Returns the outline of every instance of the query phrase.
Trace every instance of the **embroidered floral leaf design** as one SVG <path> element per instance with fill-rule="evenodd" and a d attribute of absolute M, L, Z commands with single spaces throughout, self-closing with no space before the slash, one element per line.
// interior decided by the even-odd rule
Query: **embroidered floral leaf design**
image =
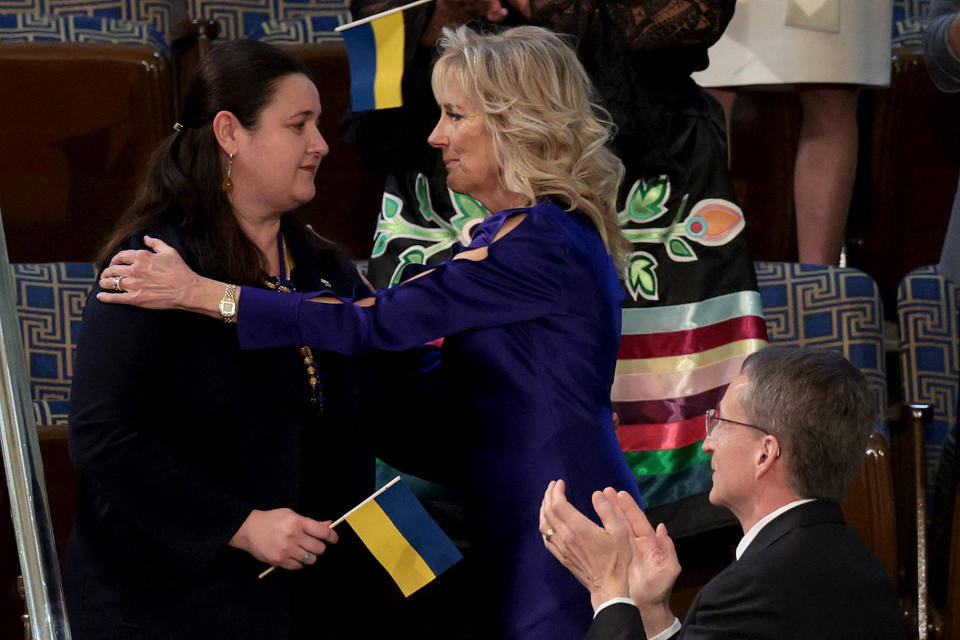
<path fill-rule="evenodd" d="M 668 241 L 666 247 L 668 255 L 671 259 L 677 262 L 687 262 L 697 260 L 697 256 L 687 241 L 682 238 L 674 237 Z"/>
<path fill-rule="evenodd" d="M 397 195 L 385 192 L 380 215 L 378 219 L 371 259 L 386 255 L 392 242 L 396 240 L 412 240 L 417 243 L 397 255 L 398 262 L 391 277 L 391 285 L 399 283 L 404 268 L 410 264 L 427 264 L 434 256 L 441 255 L 455 242 L 470 243 L 469 231 L 489 215 L 489 211 L 474 198 L 448 190 L 454 211 L 452 218 L 448 221 L 434 210 L 427 177 L 418 173 L 414 186 L 415 195 L 419 209 L 409 209 L 416 220 L 409 220 L 403 216 L 404 200 Z M 417 222 L 427 222 L 424 227 Z"/>
<path fill-rule="evenodd" d="M 381 211 L 378 222 L 374 244 L 371 254 L 371 259 L 376 258 L 384 254 L 391 239 L 391 234 L 389 230 L 394 221 L 402 221 L 402 216 L 399 215 L 403 207 L 403 200 L 387 192 L 383 192 Z"/>
<path fill-rule="evenodd" d="M 403 200 L 387 192 L 384 192 L 383 196 L 381 213 L 384 218 L 392 218 L 399 214 L 403 206 Z"/>
<path fill-rule="evenodd" d="M 389 286 L 395 286 L 400 282 L 404 269 L 411 264 L 417 264 L 421 265 L 426 263 L 427 257 L 426 252 L 422 246 L 414 245 L 404 250 L 398 257 L 398 264 L 391 278 Z"/>
<path fill-rule="evenodd" d="M 686 220 L 684 234 L 690 239 L 702 245 L 709 246 L 720 246 L 728 243 L 738 236 L 745 227 L 745 219 L 739 206 L 732 202 L 721 199 L 705 199 L 697 203 L 691 211 L 691 215 Z"/>
<path fill-rule="evenodd" d="M 449 195 L 455 211 L 455 215 L 451 217 L 450 221 L 455 227 L 457 234 L 456 238 L 463 246 L 467 246 L 471 241 L 470 230 L 490 215 L 490 211 L 477 200 L 467 195 L 458 193 L 448 189 Z"/>
<path fill-rule="evenodd" d="M 658 284 L 656 272 L 657 261 L 650 253 L 642 251 L 631 254 L 628 260 L 625 277 L 628 291 L 635 301 L 639 297 L 649 300 L 658 300 Z"/>
<path fill-rule="evenodd" d="M 418 202 L 419 208 L 425 220 L 432 220 L 436 218 L 429 190 L 429 184 L 427 179 L 422 173 L 418 173 L 415 183 L 415 191 Z"/>
<path fill-rule="evenodd" d="M 376 236 L 373 248 L 371 253 L 371 257 L 374 258 L 382 255 L 385 251 L 389 242 L 388 235 L 381 233 Z"/>
<path fill-rule="evenodd" d="M 673 225 L 674 227 L 680 224 L 684 217 L 688 203 L 690 194 L 686 193 L 681 199 L 681 201 L 677 208 L 677 212 L 674 219 Z"/>
<path fill-rule="evenodd" d="M 664 214 L 667 210 L 665 204 L 670 194 L 670 186 L 669 179 L 666 175 L 662 175 L 648 183 L 646 180 L 637 180 L 629 192 L 627 199 L 626 216 L 621 215 L 622 221 L 628 219 L 641 222 L 654 220 Z"/>
<path fill-rule="evenodd" d="M 489 216 L 490 212 L 477 200 L 467 195 L 449 191 L 450 197 L 457 214 L 450 219 L 458 230 L 462 230 L 466 223 L 472 219 L 483 219 Z"/>
<path fill-rule="evenodd" d="M 412 246 L 402 252 L 399 257 L 401 262 L 405 265 L 416 264 L 425 264 L 425 255 L 424 248 L 420 246 Z"/>

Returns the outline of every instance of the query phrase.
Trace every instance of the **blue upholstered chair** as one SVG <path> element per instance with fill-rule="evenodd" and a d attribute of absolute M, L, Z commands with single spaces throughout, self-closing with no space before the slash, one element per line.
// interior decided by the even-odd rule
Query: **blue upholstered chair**
<path fill-rule="evenodd" d="M 77 42 L 145 45 L 164 53 L 168 51 L 166 41 L 161 33 L 148 24 L 129 20 L 82 15 L 60 15 L 17 13 L 0 13 L 0 42 Z M 0 6 L 0 11 L 7 8 Z"/>
<path fill-rule="evenodd" d="M 147 45 L 166 53 L 170 40 L 172 0 L 32 0 L 0 0 L 0 42 L 105 42 L 109 43 Z"/>
<path fill-rule="evenodd" d="M 928 487 L 933 488 L 941 452 L 951 433 L 956 434 L 958 418 L 958 388 L 960 384 L 960 286 L 942 277 L 935 266 L 926 266 L 910 272 L 899 285 L 897 300 L 897 314 L 900 330 L 900 361 L 903 398 L 908 403 L 932 404 L 934 408 L 932 420 L 927 424 L 925 435 L 925 447 Z"/>
<path fill-rule="evenodd" d="M 335 27 L 350 21 L 349 0 L 188 0 L 188 10 L 191 17 L 217 21 L 219 28 L 219 40 L 229 40 L 247 37 L 266 40 L 274 44 L 313 44 L 321 42 L 340 41 L 340 36 L 332 31 Z"/>
<path fill-rule="evenodd" d="M 931 598 L 943 614 L 943 637 L 956 637 L 960 632 L 960 613 L 956 609 L 956 599 L 960 592 L 960 504 L 957 500 L 960 465 L 957 452 L 958 418 L 958 394 L 960 390 L 960 285 L 943 278 L 934 265 L 913 270 L 901 281 L 897 298 L 897 313 L 900 329 L 900 362 L 903 396 L 906 403 L 932 405 L 932 414 L 926 423 L 922 441 L 926 470 L 925 477 L 929 508 L 928 556 L 936 560 L 930 564 L 929 579 Z"/>
<path fill-rule="evenodd" d="M 794 263 L 756 262 L 755 267 L 765 316 L 768 338 L 771 344 L 831 349 L 841 353 L 864 373 L 875 396 L 878 428 L 882 429 L 887 410 L 888 398 L 883 343 L 883 309 L 877 286 L 868 275 L 855 269 Z"/>
<path fill-rule="evenodd" d="M 28 263 L 13 265 L 17 313 L 23 339 L 37 425 L 66 424 L 69 411 L 69 396 L 73 370 L 73 359 L 80 328 L 82 313 L 88 296 L 96 281 L 97 268 L 89 263 Z"/>
<path fill-rule="evenodd" d="M 342 8 L 328 10 L 328 14 L 314 15 L 295 18 L 277 19 L 272 19 L 262 23 L 249 34 L 251 38 L 277 45 L 293 45 L 327 43 L 342 43 L 342 38 L 339 33 L 335 32 L 334 28 L 350 21 L 349 11 L 344 12 Z"/>

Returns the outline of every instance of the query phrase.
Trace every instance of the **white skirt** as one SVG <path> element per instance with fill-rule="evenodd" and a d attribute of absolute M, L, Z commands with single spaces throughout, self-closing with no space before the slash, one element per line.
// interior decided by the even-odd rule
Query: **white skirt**
<path fill-rule="evenodd" d="M 808 83 L 838 83 L 875 86 L 890 85 L 892 0 L 739 0 L 732 20 L 721 39 L 709 49 L 710 67 L 693 75 L 696 82 L 706 87 Z"/>

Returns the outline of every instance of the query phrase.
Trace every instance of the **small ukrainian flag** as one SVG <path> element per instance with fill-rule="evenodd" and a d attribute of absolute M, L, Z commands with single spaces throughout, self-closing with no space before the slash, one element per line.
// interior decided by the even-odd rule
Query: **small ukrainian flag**
<path fill-rule="evenodd" d="M 337 27 L 336 31 L 341 33 L 347 49 L 351 76 L 351 92 L 352 108 L 355 112 L 378 109 L 394 108 L 402 106 L 401 86 L 404 64 L 405 33 L 403 11 L 431 0 L 418 0 L 415 2 Z"/>
<path fill-rule="evenodd" d="M 397 477 L 336 522 L 331 527 L 345 519 L 376 558 L 390 574 L 406 597 L 431 581 L 461 559 L 462 555 L 453 543 L 431 518 L 408 487 Z"/>

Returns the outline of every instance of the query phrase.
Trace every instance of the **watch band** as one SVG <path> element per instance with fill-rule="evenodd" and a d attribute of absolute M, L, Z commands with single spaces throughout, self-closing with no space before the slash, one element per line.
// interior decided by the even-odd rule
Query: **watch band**
<path fill-rule="evenodd" d="M 232 284 L 227 284 L 223 297 L 220 301 L 218 305 L 222 320 L 226 323 L 231 323 L 234 319 L 236 312 L 236 299 L 235 295 L 236 285 Z"/>

